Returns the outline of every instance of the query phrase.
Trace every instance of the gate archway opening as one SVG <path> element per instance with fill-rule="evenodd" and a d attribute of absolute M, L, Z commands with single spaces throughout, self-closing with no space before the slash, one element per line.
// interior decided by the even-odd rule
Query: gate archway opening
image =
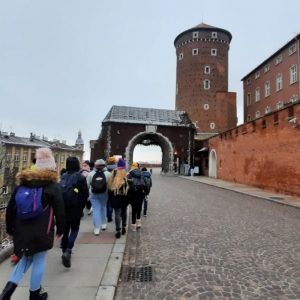
<path fill-rule="evenodd" d="M 144 145 L 138 144 L 134 149 L 133 156 L 133 160 L 137 162 L 141 161 L 147 163 L 160 165 L 162 161 L 162 150 L 160 146 L 154 144 L 148 145 L 142 144 Z"/>
<path fill-rule="evenodd" d="M 209 177 L 217 178 L 217 155 L 215 150 L 213 149 L 212 149 L 209 156 Z"/>
<path fill-rule="evenodd" d="M 148 146 L 153 145 L 160 146 L 162 155 L 161 162 L 161 174 L 174 174 L 174 150 L 172 144 L 167 137 L 164 136 L 160 133 L 153 133 L 141 132 L 135 136 L 129 141 L 125 151 L 125 156 L 126 164 L 129 169 L 133 161 L 133 154 L 134 150 L 137 145 L 141 145 Z"/>

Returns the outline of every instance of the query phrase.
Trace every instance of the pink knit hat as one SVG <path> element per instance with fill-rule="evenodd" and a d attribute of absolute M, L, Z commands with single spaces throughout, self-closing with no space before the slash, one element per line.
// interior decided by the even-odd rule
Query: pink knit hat
<path fill-rule="evenodd" d="M 38 170 L 44 170 L 42 169 L 54 171 L 56 168 L 55 160 L 54 159 L 51 150 L 48 148 L 38 148 L 36 152 L 36 160 L 35 169 Z"/>

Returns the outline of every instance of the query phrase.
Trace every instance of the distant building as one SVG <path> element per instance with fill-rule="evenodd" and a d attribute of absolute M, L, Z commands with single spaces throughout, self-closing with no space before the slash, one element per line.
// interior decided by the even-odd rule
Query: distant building
<path fill-rule="evenodd" d="M 236 126 L 237 122 L 236 111 L 236 93 L 232 93 L 228 92 L 228 57 L 229 47 L 232 37 L 231 32 L 202 23 L 201 24 L 185 31 L 179 34 L 175 39 L 174 43 L 176 50 L 177 61 L 176 84 L 176 110 L 186 111 L 197 129 L 197 134 L 196 139 L 204 139 L 215 134 Z"/>
<path fill-rule="evenodd" d="M 252 70 L 252 71 L 242 78 L 244 91 L 244 123 L 258 118 L 276 110 L 283 108 L 286 104 L 298 101 L 300 95 L 299 74 L 300 64 L 299 45 L 300 34 L 291 40 Z"/>
<path fill-rule="evenodd" d="M 48 141 L 47 137 L 40 137 L 31 133 L 29 137 L 18 137 L 12 131 L 11 133 L 0 131 L 0 158 L 3 158 L 1 162 L 0 179 L 0 194 L 5 195 L 11 193 L 14 187 L 14 178 L 17 172 L 23 169 L 29 169 L 32 164 L 32 161 L 35 157 L 36 149 L 44 147 L 48 147 L 51 148 L 57 168 L 58 175 L 61 169 L 66 167 L 66 160 L 68 156 L 76 156 L 82 164 L 84 151 L 83 150 L 83 142 L 82 138 L 78 143 L 78 146 L 68 146 L 65 141 L 60 142 L 59 140 Z M 6 184 L 10 176 L 9 185 Z M 81 137 L 81 131 L 80 133 L 80 139 Z"/>

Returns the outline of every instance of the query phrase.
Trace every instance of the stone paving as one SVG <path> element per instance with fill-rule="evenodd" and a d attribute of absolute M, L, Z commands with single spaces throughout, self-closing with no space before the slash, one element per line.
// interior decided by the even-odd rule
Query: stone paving
<path fill-rule="evenodd" d="M 142 217 L 142 228 L 137 231 L 129 233 L 122 266 L 154 266 L 155 274 L 155 282 L 122 281 L 121 276 L 114 300 L 135 299 L 164 299 L 168 300 L 201 299 L 300 299 L 300 236 L 299 232 L 300 210 L 296 208 L 282 205 L 264 200 L 177 177 L 160 176 L 153 174 L 153 186 L 149 201 L 149 210 L 147 218 Z"/>

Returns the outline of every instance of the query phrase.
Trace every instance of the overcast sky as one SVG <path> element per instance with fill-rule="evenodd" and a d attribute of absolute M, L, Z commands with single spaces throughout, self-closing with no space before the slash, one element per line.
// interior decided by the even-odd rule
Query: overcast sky
<path fill-rule="evenodd" d="M 13 131 L 19 136 L 29 136 L 31 132 L 53 139 L 67 140 L 67 144 L 74 145 L 80 128 L 85 142 L 86 158 L 89 158 L 89 140 L 97 139 L 101 129 L 101 122 L 113 105 L 168 109 L 175 109 L 175 91 L 176 61 L 174 40 L 178 34 L 203 22 L 230 31 L 233 37 L 229 53 L 229 91 L 237 93 L 237 102 L 239 123 L 243 122 L 243 92 L 241 78 L 272 54 L 300 31 L 299 13 L 300 7 L 300 0 L 208 0 L 87 0 L 43 0 L 0 0 L 0 122 L 2 131 Z M 160 147 L 144 147 L 135 152 L 134 160 L 154 160 L 159 158 Z"/>

